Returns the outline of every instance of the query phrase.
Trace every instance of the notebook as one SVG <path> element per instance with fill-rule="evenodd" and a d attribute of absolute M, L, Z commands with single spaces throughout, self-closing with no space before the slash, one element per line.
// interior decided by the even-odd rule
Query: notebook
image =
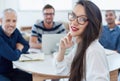
<path fill-rule="evenodd" d="M 28 54 L 22 54 L 20 58 L 19 57 L 19 61 L 23 61 L 21 62 L 28 61 L 33 61 L 44 60 L 44 53 L 38 53 L 40 54 L 35 53 L 32 53 Z"/>
<path fill-rule="evenodd" d="M 45 54 L 52 54 L 53 49 L 55 48 L 57 43 L 59 43 L 61 38 L 62 38 L 67 34 L 43 34 L 42 37 L 42 52 Z"/>

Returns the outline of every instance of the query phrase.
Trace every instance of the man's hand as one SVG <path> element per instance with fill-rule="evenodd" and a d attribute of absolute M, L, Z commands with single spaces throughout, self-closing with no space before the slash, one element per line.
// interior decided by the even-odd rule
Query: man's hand
<path fill-rule="evenodd" d="M 17 43 L 16 45 L 16 49 L 19 49 L 21 52 L 24 47 L 21 43 L 20 43 Z"/>

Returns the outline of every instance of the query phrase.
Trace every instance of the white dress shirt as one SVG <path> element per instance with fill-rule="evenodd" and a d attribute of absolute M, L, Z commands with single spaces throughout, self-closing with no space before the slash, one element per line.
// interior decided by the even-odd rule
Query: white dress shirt
<path fill-rule="evenodd" d="M 98 41 L 99 40 L 96 40 L 92 42 L 86 51 L 86 81 L 110 81 L 109 71 L 107 59 L 105 54 L 104 49 Z M 69 54 L 65 56 L 64 60 L 62 62 L 58 62 L 55 57 L 54 61 L 54 65 L 56 69 L 56 73 L 60 75 L 69 75 L 71 64 L 75 54 L 77 45 L 76 45 L 74 49 L 73 47 L 73 49 Z M 85 81 L 84 79 L 83 81 Z"/>

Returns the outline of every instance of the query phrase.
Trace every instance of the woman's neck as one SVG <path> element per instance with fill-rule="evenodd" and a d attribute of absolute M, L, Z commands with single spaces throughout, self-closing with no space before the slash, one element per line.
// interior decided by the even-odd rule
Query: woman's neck
<path fill-rule="evenodd" d="M 78 43 L 82 42 L 82 39 L 79 37 L 76 37 L 76 41 L 75 39 L 76 43 Z"/>

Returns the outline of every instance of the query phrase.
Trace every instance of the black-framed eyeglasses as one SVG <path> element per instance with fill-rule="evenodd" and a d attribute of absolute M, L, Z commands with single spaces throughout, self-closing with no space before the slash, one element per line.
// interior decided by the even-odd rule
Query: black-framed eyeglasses
<path fill-rule="evenodd" d="M 55 14 L 53 13 L 43 13 L 45 16 L 50 15 L 51 16 Z"/>
<path fill-rule="evenodd" d="M 72 12 L 70 13 L 68 13 L 68 17 L 69 21 L 74 21 L 77 17 L 77 20 L 78 24 L 83 25 L 84 25 L 87 20 L 88 22 L 88 18 L 84 15 L 78 16 L 74 15 L 76 14 Z"/>

